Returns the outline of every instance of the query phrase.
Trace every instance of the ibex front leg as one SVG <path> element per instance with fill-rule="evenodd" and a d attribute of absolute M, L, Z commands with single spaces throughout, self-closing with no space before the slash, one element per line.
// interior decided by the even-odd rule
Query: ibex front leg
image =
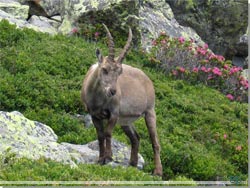
<path fill-rule="evenodd" d="M 99 158 L 98 163 L 103 164 L 103 160 L 105 155 L 105 136 L 104 131 L 103 120 L 98 119 L 92 116 L 92 120 L 94 125 L 96 129 L 98 139 L 99 149 Z"/>
<path fill-rule="evenodd" d="M 103 163 L 106 164 L 111 161 L 112 161 L 112 150 L 111 145 L 112 133 L 113 129 L 116 124 L 117 120 L 117 117 L 113 117 L 111 114 L 111 118 L 108 121 L 107 129 L 105 130 L 105 134 L 106 146 L 105 155 Z"/>

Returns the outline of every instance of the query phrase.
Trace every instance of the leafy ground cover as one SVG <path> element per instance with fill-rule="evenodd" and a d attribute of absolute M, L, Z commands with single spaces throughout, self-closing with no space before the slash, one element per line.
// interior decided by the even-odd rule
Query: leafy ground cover
<path fill-rule="evenodd" d="M 153 80 L 156 92 L 157 129 L 161 145 L 161 154 L 164 171 L 163 180 L 178 179 L 178 178 L 198 180 L 227 180 L 231 176 L 237 176 L 243 180 L 247 179 L 247 104 L 243 104 L 236 101 L 232 101 L 218 91 L 208 87 L 201 83 L 191 83 L 168 76 L 152 67 L 148 66 L 151 62 L 141 51 L 130 51 L 124 63 L 139 67 Z M 107 54 L 105 45 L 101 43 L 89 43 L 78 37 L 72 37 L 59 35 L 51 36 L 26 29 L 20 30 L 2 20 L 0 27 L 0 110 L 5 111 L 19 110 L 28 118 L 42 122 L 50 126 L 59 137 L 59 142 L 67 142 L 79 144 L 84 144 L 97 138 L 94 127 L 86 129 L 82 123 L 73 115 L 85 113 L 80 101 L 80 90 L 84 76 L 91 64 L 95 62 L 95 50 L 97 46 L 102 49 L 104 54 Z M 132 168 L 127 169 L 93 165 L 80 165 L 78 169 L 71 169 L 67 166 L 43 159 L 36 161 L 30 161 L 26 159 L 14 160 L 2 160 L 0 171 L 0 180 L 115 180 L 153 180 L 154 178 L 149 175 L 153 168 L 153 153 L 144 121 L 142 118 L 136 122 L 136 128 L 141 138 L 140 151 L 146 162 L 143 172 Z M 114 138 L 129 144 L 129 141 L 118 125 L 114 131 Z M 35 174 L 29 176 L 26 174 Z"/>

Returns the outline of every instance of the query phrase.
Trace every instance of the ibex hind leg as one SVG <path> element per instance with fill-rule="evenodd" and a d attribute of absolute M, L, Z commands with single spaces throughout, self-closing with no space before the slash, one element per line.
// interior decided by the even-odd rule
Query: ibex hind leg
<path fill-rule="evenodd" d="M 131 166 L 133 166 L 137 167 L 138 161 L 139 142 L 140 138 L 135 129 L 133 125 L 123 125 L 121 126 L 126 135 L 129 137 L 131 144 L 131 151 L 130 162 L 129 162 Z"/>
<path fill-rule="evenodd" d="M 162 166 L 160 158 L 160 146 L 156 129 L 156 117 L 155 110 L 153 109 L 149 109 L 151 110 L 146 111 L 145 116 L 145 120 L 148 130 L 151 139 L 154 155 L 154 160 L 155 164 L 154 175 L 162 176 Z"/>

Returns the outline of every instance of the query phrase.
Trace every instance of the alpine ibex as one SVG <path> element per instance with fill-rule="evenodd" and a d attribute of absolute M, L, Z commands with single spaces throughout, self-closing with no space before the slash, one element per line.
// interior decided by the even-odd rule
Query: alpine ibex
<path fill-rule="evenodd" d="M 133 122 L 142 116 L 144 116 L 147 127 L 152 143 L 154 154 L 155 167 L 154 172 L 155 175 L 162 175 L 162 167 L 160 159 L 160 147 L 156 130 L 156 116 L 154 108 L 155 104 L 155 94 L 153 85 L 151 80 L 140 70 L 131 66 L 123 64 L 122 63 L 130 47 L 132 39 L 132 32 L 129 27 L 129 35 L 125 46 L 119 56 L 120 57 L 115 58 L 115 52 L 113 39 L 107 27 L 103 24 L 107 33 L 109 53 L 107 57 L 102 56 L 99 49 L 96 50 L 96 55 L 99 62 L 91 66 L 84 80 L 81 92 L 81 97 L 84 104 L 91 116 L 96 129 L 99 143 L 99 158 L 98 162 L 101 164 L 106 164 L 112 160 L 112 156 L 111 141 L 112 131 L 116 123 L 120 124 L 122 129 L 129 138 L 132 146 L 131 150 L 130 165 L 137 166 L 138 161 L 139 137 L 133 125 Z M 104 126 L 104 122 L 108 122 L 106 128 Z"/>

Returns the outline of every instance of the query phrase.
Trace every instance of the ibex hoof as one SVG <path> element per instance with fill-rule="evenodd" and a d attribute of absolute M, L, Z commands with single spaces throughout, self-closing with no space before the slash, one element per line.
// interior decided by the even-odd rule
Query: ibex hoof
<path fill-rule="evenodd" d="M 98 162 L 99 164 L 103 165 L 107 164 L 112 161 L 113 161 L 112 157 L 103 157 L 99 159 Z"/>
<path fill-rule="evenodd" d="M 137 167 L 138 162 L 132 161 L 130 161 L 129 164 L 130 166 Z"/>
<path fill-rule="evenodd" d="M 154 169 L 154 171 L 153 175 L 162 177 L 162 169 Z"/>

